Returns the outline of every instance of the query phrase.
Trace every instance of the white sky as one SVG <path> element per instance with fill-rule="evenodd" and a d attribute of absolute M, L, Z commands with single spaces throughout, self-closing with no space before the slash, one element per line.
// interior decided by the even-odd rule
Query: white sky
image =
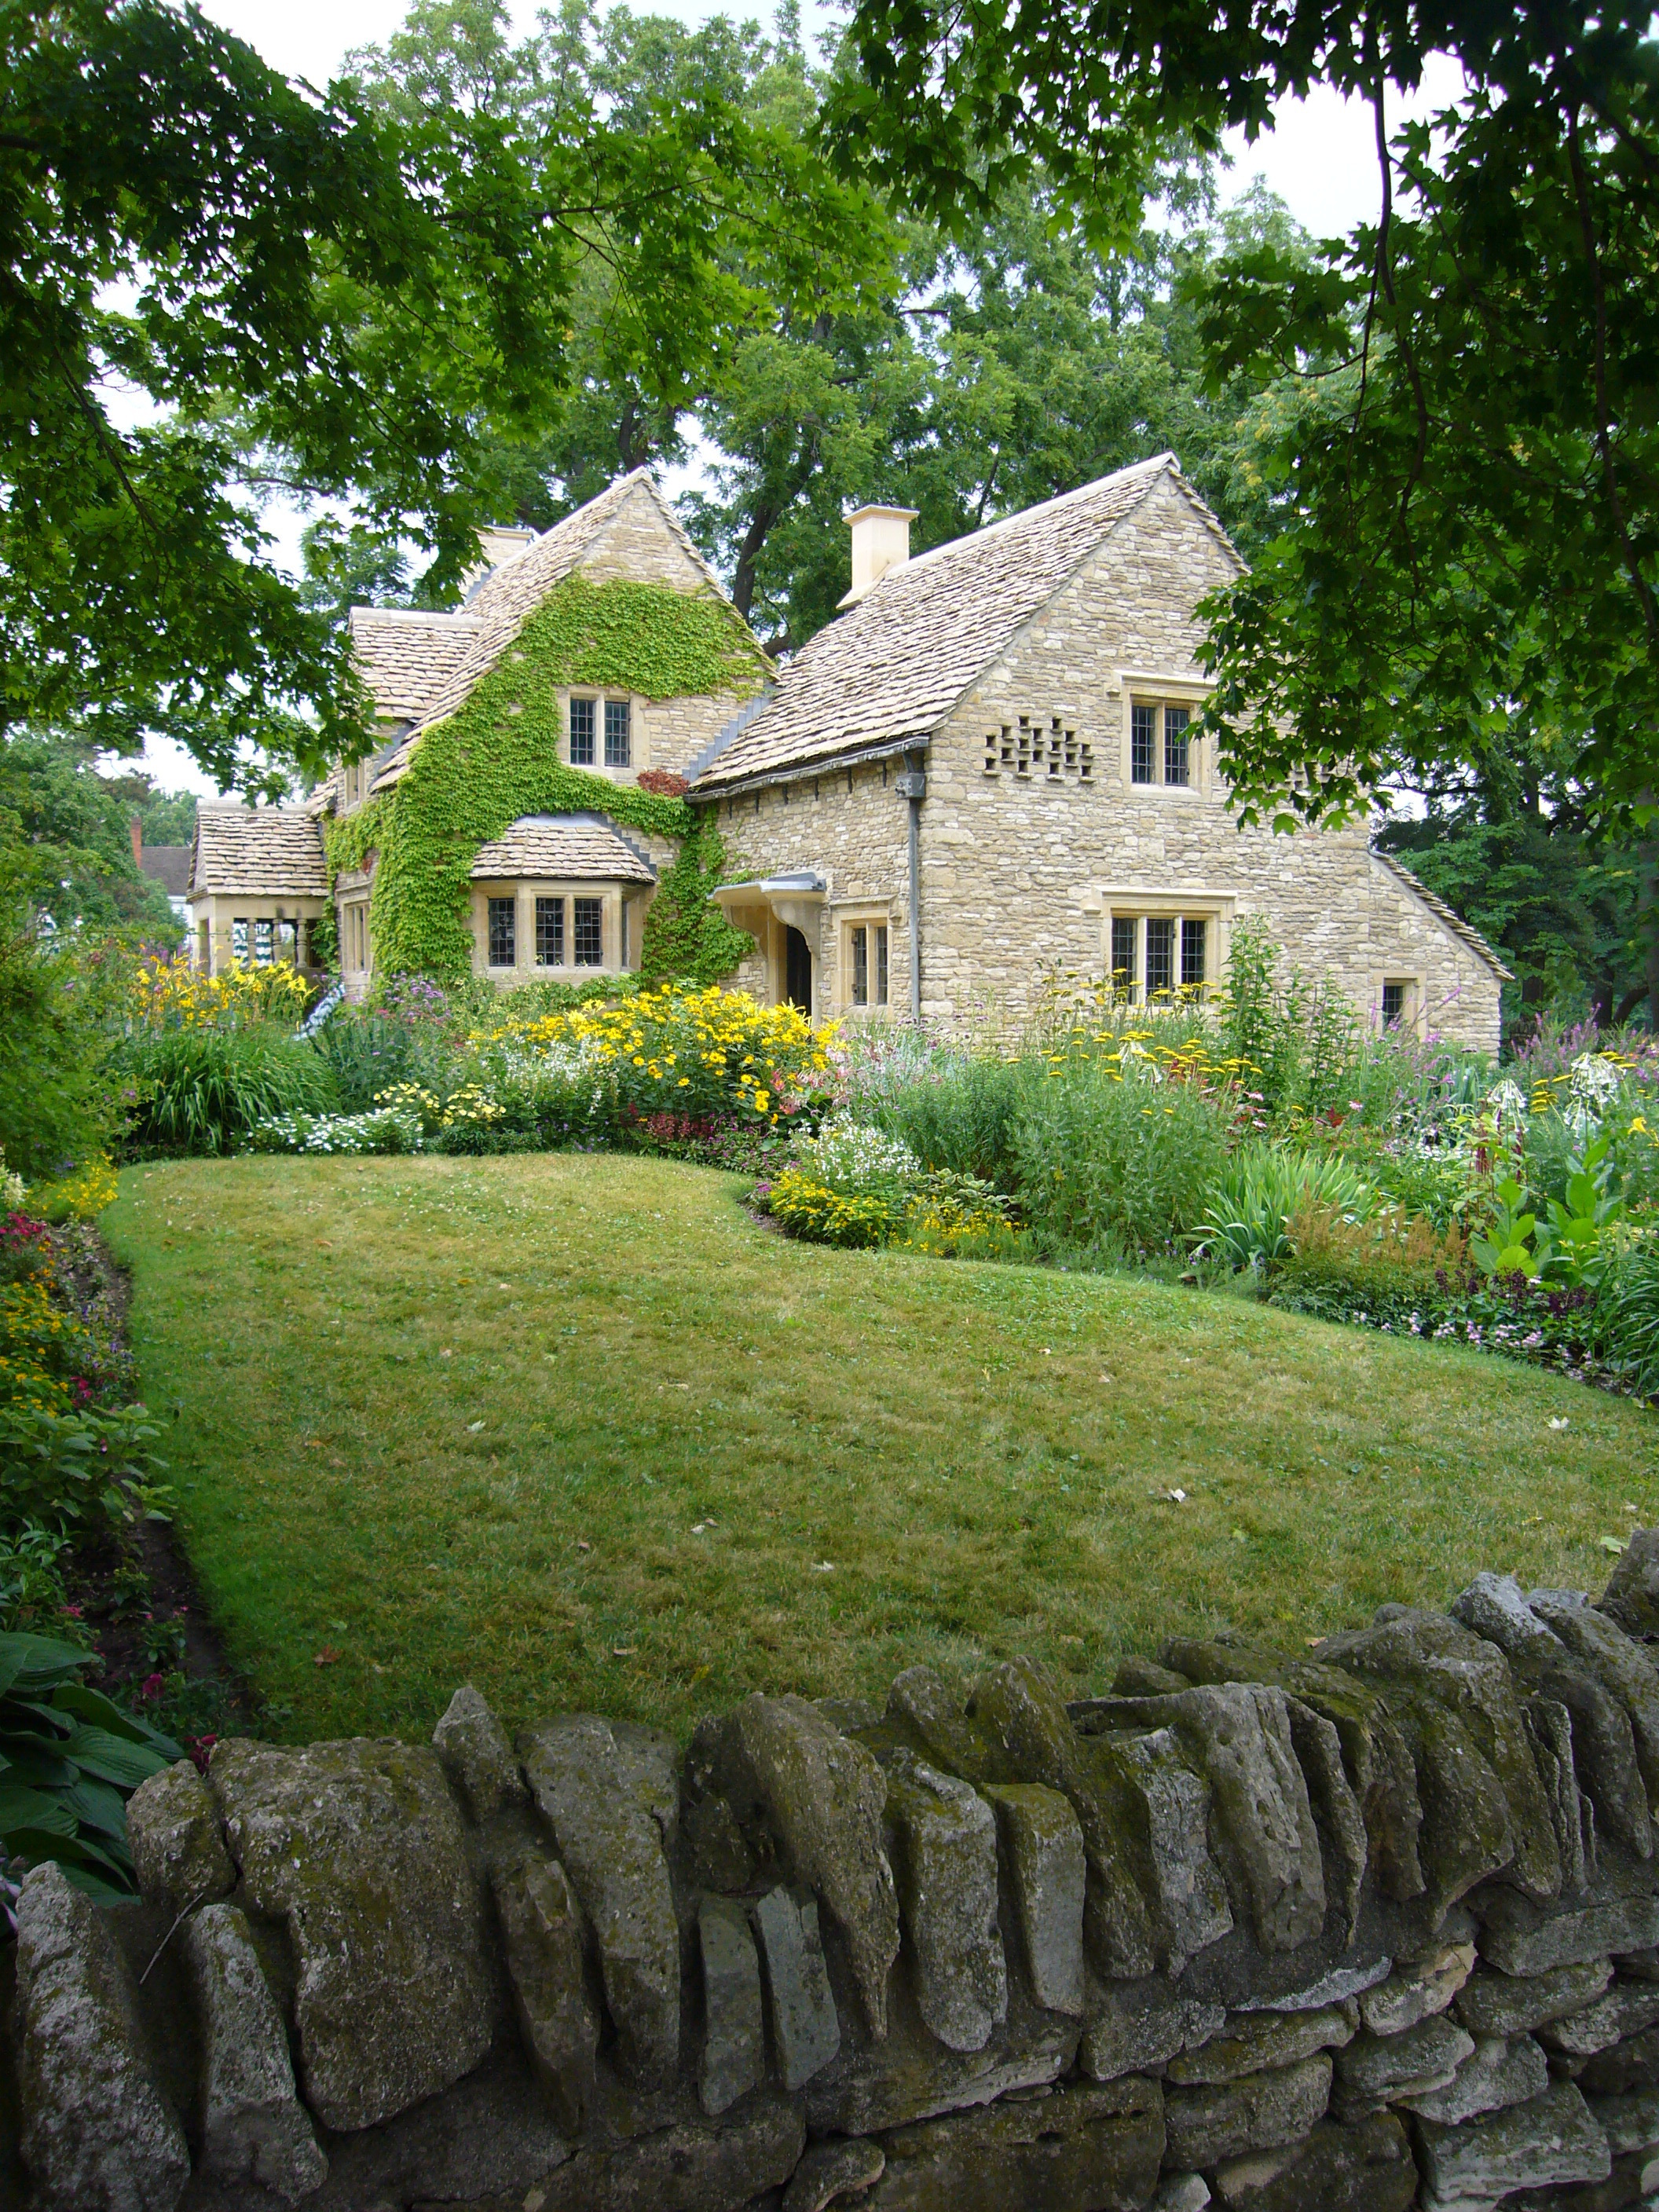
<path fill-rule="evenodd" d="M 1378 180 L 1370 111 L 1319 89 L 1307 101 L 1282 101 L 1275 111 L 1274 129 L 1249 147 L 1235 133 L 1228 144 L 1235 163 L 1225 186 L 1230 198 L 1242 191 L 1259 175 L 1284 200 L 1297 220 L 1316 236 L 1342 235 L 1377 210 Z M 346 52 L 385 41 L 404 21 L 404 0 L 205 0 L 205 14 L 256 47 L 273 67 L 321 88 L 337 72 Z M 151 739 L 142 763 L 163 788 L 216 796 L 216 788 L 181 748 L 167 740 Z M 1389 117 L 1390 125 L 1450 105 L 1462 81 L 1455 64 L 1432 56 L 1423 95 Z M 721 12 L 741 18 L 768 10 L 736 3 L 723 9 L 691 0 L 632 0 L 636 12 L 671 15 L 694 24 Z M 299 522 L 270 514 L 281 551 L 295 557 Z M 509 0 L 514 27 L 522 35 L 532 27 L 538 9 L 525 0 Z M 807 0 L 802 11 L 809 36 L 832 20 L 819 0 Z"/>

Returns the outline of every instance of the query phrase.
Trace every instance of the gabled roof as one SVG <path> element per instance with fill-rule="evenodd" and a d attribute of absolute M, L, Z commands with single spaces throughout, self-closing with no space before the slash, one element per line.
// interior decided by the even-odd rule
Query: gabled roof
<path fill-rule="evenodd" d="M 192 865 L 193 848 L 190 846 L 146 846 L 143 848 L 139 862 L 140 871 L 144 877 L 160 883 L 171 896 L 183 896 L 188 889 Z"/>
<path fill-rule="evenodd" d="M 693 783 L 696 793 L 923 735 L 932 729 L 1109 532 L 1140 504 L 1167 474 L 1224 544 L 1224 534 L 1166 453 L 1036 506 L 889 570 L 866 598 L 815 635 L 784 670 L 767 708 L 709 757 Z"/>
<path fill-rule="evenodd" d="M 506 651 L 529 616 L 577 568 L 634 492 L 642 492 L 655 505 L 660 520 L 712 591 L 725 599 L 726 592 L 643 467 L 620 479 L 482 579 L 459 614 L 422 618 L 428 623 L 466 624 L 467 646 L 422 697 L 414 727 L 393 751 L 371 787 L 384 791 L 400 779 L 422 731 L 453 713 Z"/>
<path fill-rule="evenodd" d="M 468 610 L 448 613 L 353 606 L 349 617 L 356 658 L 381 716 L 398 720 L 416 720 L 428 702 L 459 669 L 485 625 Z"/>
<path fill-rule="evenodd" d="M 657 879 L 653 867 L 605 818 L 596 813 L 581 812 L 561 815 L 540 814 L 520 817 L 498 838 L 480 848 L 471 871 L 472 880 L 514 878 L 554 879 L 604 882 L 629 881 L 652 883 Z"/>
<path fill-rule="evenodd" d="M 1396 878 L 1439 920 L 1445 927 L 1484 961 L 1501 981 L 1513 981 L 1513 976 L 1488 940 L 1429 889 L 1416 876 L 1391 854 L 1374 846 L 1370 848 L 1371 859 Z"/>
<path fill-rule="evenodd" d="M 190 892 L 275 897 L 289 896 L 328 897 L 330 887 L 319 824 L 303 808 L 250 807 L 233 803 L 199 804 L 190 884 Z"/>

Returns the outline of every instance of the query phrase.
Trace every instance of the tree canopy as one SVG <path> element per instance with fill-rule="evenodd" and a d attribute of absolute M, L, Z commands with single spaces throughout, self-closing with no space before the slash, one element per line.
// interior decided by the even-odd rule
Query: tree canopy
<path fill-rule="evenodd" d="M 1260 131 L 1275 99 L 1322 82 L 1370 104 L 1378 160 L 1378 218 L 1307 259 L 1265 239 L 1208 271 L 1195 300 L 1212 386 L 1241 375 L 1273 392 L 1273 434 L 1258 453 L 1275 524 L 1254 549 L 1252 573 L 1206 606 L 1223 760 L 1246 813 L 1287 823 L 1352 812 L 1393 776 L 1426 777 L 1450 762 L 1479 772 L 1510 744 L 1516 712 L 1550 737 L 1590 823 L 1646 819 L 1659 779 L 1659 443 L 1655 219 L 1659 211 L 1659 61 L 1646 9 L 1525 8 L 1254 0 L 1218 13 L 1199 0 L 858 0 L 850 32 L 858 66 L 837 78 L 833 118 L 843 160 L 960 235 L 1040 167 L 1093 240 L 1122 239 L 1134 225 L 1157 151 L 1178 132 L 1211 148 L 1230 125 Z M 1462 63 L 1467 90 L 1434 124 L 1393 127 L 1392 105 L 1437 50 Z"/>
<path fill-rule="evenodd" d="M 196 9 L 154 0 L 8 0 L 0 20 L 0 726 L 71 730 L 88 745 L 130 751 L 162 725 L 228 785 L 255 748 L 309 766 L 367 743 L 367 709 L 340 628 L 273 565 L 257 501 L 275 488 L 343 502 L 359 528 L 424 547 L 441 588 L 474 558 L 474 526 L 500 507 L 506 459 L 564 420 L 589 371 L 596 332 L 607 369 L 637 372 L 643 402 L 672 406 L 773 299 L 854 282 L 863 245 L 843 186 L 796 134 L 768 133 L 711 74 L 618 112 L 592 71 L 567 70 L 532 107 L 415 85 L 402 101 L 374 100 L 350 82 L 321 94 L 287 82 Z M 764 293 L 743 279 L 743 257 L 766 268 Z M 597 289 L 604 307 L 582 323 L 583 301 Z"/>

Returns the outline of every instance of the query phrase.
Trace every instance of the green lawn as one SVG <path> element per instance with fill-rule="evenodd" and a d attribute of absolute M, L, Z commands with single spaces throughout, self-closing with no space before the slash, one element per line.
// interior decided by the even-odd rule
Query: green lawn
<path fill-rule="evenodd" d="M 472 1679 L 507 1719 L 589 1705 L 681 1729 L 754 1687 L 875 1695 L 908 1662 L 963 1672 L 1020 1650 L 1047 1659 L 1079 1692 L 1105 1680 L 1118 1653 L 1227 1623 L 1291 1641 L 1363 1621 L 1384 1598 L 1444 1602 L 1479 1566 L 1511 1567 L 1526 1581 L 1599 1585 L 1609 1563 L 1600 1538 L 1659 1516 L 1658 1426 L 1637 1407 L 1498 1359 L 1333 1328 L 1235 1299 L 1123 1279 L 834 1251 L 787 1243 L 750 1218 L 734 1179 L 639 1158 L 544 1155 L 492 1159 L 199 1161 L 127 1170 L 104 1225 L 137 1278 L 132 1328 L 150 1405 L 168 1422 L 182 1532 L 232 1653 L 297 1734 L 427 1730 L 457 1683 Z"/>

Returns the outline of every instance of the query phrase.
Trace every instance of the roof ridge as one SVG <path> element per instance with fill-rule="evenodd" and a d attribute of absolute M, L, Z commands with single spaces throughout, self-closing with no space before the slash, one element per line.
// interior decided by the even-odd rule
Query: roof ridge
<path fill-rule="evenodd" d="M 1168 467 L 1179 478 L 1179 465 L 1173 452 L 1166 452 L 1112 471 L 1065 493 L 1055 495 L 932 548 L 885 572 L 877 586 L 889 575 L 895 577 L 973 548 L 981 547 L 988 539 L 1082 501 L 1086 496 L 1143 471 L 1151 472 Z"/>

